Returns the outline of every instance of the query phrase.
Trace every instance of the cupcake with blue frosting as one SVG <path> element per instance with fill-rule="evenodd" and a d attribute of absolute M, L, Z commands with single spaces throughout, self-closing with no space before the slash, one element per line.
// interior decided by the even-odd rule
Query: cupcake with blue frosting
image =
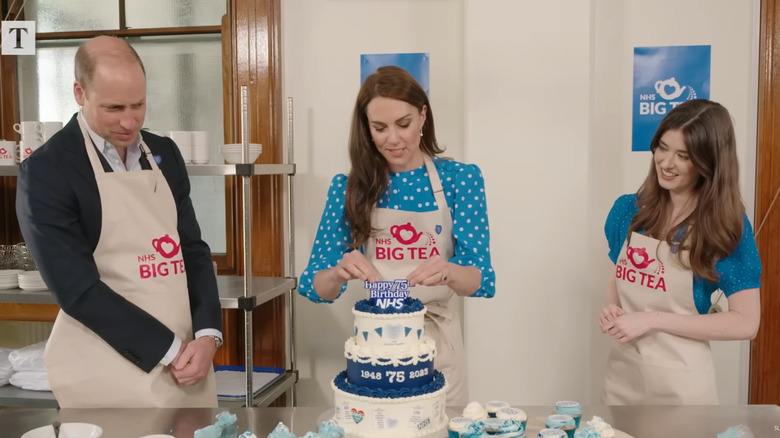
<path fill-rule="evenodd" d="M 575 427 L 579 427 L 582 414 L 582 408 L 579 402 L 573 401 L 559 401 L 555 403 L 555 413 L 558 414 L 571 416 L 575 421 Z"/>
<path fill-rule="evenodd" d="M 516 408 L 508 407 L 499 410 L 496 414 L 496 418 L 504 420 L 511 420 L 520 422 L 524 430 L 527 425 L 527 414 L 521 409 Z"/>
<path fill-rule="evenodd" d="M 580 430 L 589 429 L 585 432 L 583 432 L 582 438 L 614 438 L 615 434 L 614 429 L 602 418 L 598 416 L 594 416 L 591 420 L 586 422 Z M 587 435 L 592 430 L 598 435 Z M 575 438 L 581 438 L 581 437 L 575 434 Z"/>
<path fill-rule="evenodd" d="M 459 432 L 459 438 L 483 438 L 486 436 L 485 427 L 482 422 L 470 422 L 464 429 Z"/>
<path fill-rule="evenodd" d="M 563 430 L 557 429 L 544 428 L 537 434 L 537 438 L 567 438 L 567 434 Z"/>
<path fill-rule="evenodd" d="M 266 438 L 297 438 L 297 436 L 290 432 L 289 428 L 280 422 L 276 427 Z"/>
<path fill-rule="evenodd" d="M 511 406 L 507 402 L 501 401 L 490 401 L 485 404 L 485 409 L 487 413 L 489 418 L 496 418 L 496 413 L 501 409 L 508 408 Z"/>
<path fill-rule="evenodd" d="M 566 415 L 555 414 L 547 417 L 545 424 L 547 428 L 564 430 L 563 431 L 567 434 L 568 438 L 574 438 L 574 434 L 576 427 L 574 419 L 570 416 Z"/>
<path fill-rule="evenodd" d="M 345 438 L 345 433 L 344 429 L 340 426 L 333 420 L 329 420 L 324 422 L 319 426 L 318 433 L 321 438 Z"/>
<path fill-rule="evenodd" d="M 465 417 L 454 417 L 449 420 L 448 427 L 448 434 L 449 438 L 460 438 L 460 432 L 467 430 L 465 429 L 474 422 L 470 419 Z"/>
<path fill-rule="evenodd" d="M 503 438 L 519 438 L 525 436 L 525 428 L 519 421 L 511 420 L 504 420 L 496 418 L 489 418 L 481 422 L 484 424 L 486 433 L 490 436 L 499 436 Z"/>

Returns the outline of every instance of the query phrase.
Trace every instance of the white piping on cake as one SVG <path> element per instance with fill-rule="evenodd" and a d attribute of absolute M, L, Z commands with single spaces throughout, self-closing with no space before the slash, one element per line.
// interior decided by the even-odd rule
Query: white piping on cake
<path fill-rule="evenodd" d="M 384 349 L 359 346 L 354 337 L 350 337 L 345 343 L 345 357 L 350 360 L 363 364 L 369 363 L 374 366 L 385 365 L 400 366 L 417 365 L 419 362 L 432 360 L 436 355 L 436 349 L 435 340 L 425 335 L 419 342 L 404 349 Z"/>

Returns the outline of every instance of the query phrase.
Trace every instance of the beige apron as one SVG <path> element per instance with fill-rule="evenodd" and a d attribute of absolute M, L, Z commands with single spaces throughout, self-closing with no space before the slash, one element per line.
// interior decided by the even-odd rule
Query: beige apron
<path fill-rule="evenodd" d="M 718 404 L 713 360 L 709 342 L 696 340 L 663 332 L 652 331 L 624 344 L 616 344 L 610 353 L 606 375 L 603 402 L 607 405 L 643 405 Z M 672 255 L 668 243 L 633 232 L 630 244 L 624 243 L 616 265 L 616 284 L 622 308 L 628 313 L 640 311 L 657 311 L 688 315 L 698 315 L 692 292 L 693 277 L 690 270 L 682 268 Z M 680 254 L 682 260 L 687 260 L 688 252 L 683 250 Z"/>
<path fill-rule="evenodd" d="M 371 236 L 366 246 L 366 255 L 380 274 L 382 281 L 404 279 L 417 267 L 436 252 L 446 261 L 453 256 L 452 220 L 437 170 L 429 157 L 425 157 L 425 164 L 439 210 L 428 212 L 414 212 L 380 208 L 375 208 L 372 217 L 372 226 L 380 231 Z M 457 315 L 449 309 L 449 301 L 455 294 L 448 286 L 417 286 L 411 289 L 411 296 L 421 300 L 427 307 L 425 332 L 436 342 L 437 354 L 433 365 L 445 375 L 447 386 L 447 406 L 468 404 L 467 380 L 465 369 L 465 356 L 459 319 Z"/>
<path fill-rule="evenodd" d="M 116 292 L 163 323 L 185 342 L 193 339 L 186 274 L 178 240 L 176 205 L 169 187 L 145 143 L 141 143 L 142 151 L 147 155 L 151 170 L 128 172 L 105 172 L 83 123 L 78 119 L 99 190 L 102 207 L 102 230 L 93 256 L 102 281 Z M 96 334 L 60 310 L 46 346 L 45 357 L 50 383 L 57 402 L 62 408 L 121 407 L 217 407 L 217 399 L 213 368 L 201 383 L 191 386 L 178 385 L 168 367 L 159 364 L 148 374 L 127 360 Z"/>

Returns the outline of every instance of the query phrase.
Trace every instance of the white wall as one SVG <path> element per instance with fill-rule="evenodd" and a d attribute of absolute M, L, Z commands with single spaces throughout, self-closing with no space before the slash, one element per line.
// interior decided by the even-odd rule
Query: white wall
<path fill-rule="evenodd" d="M 480 165 L 485 175 L 492 232 L 492 256 L 497 275 L 497 295 L 492 300 L 466 299 L 465 321 L 472 400 L 502 399 L 518 405 L 549 404 L 558 399 L 571 398 L 589 403 L 598 403 L 609 341 L 597 331 L 595 316 L 603 304 L 603 290 L 609 268 L 602 228 L 608 209 L 619 194 L 636 190 L 648 169 L 649 153 L 630 153 L 632 56 L 634 46 L 712 44 L 712 97 L 730 109 L 737 125 L 744 197 L 752 210 L 755 143 L 755 56 L 758 0 L 590 0 L 393 0 L 284 0 L 283 9 L 284 94 L 295 98 L 295 159 L 298 171 L 295 182 L 296 270 L 299 274 L 306 265 L 332 173 L 349 170 L 346 146 L 350 116 L 359 81 L 359 55 L 365 53 L 429 52 L 431 56 L 431 98 L 440 139 L 450 156 Z M 331 406 L 330 379 L 344 367 L 343 344 L 352 327 L 351 307 L 360 294 L 352 290 L 334 305 L 315 305 L 299 297 L 296 318 L 298 364 L 300 369 L 299 406 Z M 741 401 L 742 343 L 719 343 L 715 348 L 721 401 L 727 405 Z"/>

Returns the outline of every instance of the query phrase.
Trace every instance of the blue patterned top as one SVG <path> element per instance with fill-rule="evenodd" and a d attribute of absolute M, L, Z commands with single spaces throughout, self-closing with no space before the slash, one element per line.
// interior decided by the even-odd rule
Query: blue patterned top
<path fill-rule="evenodd" d="M 719 280 L 714 284 L 697 276 L 693 277 L 693 290 L 694 300 L 699 314 L 706 314 L 711 304 L 711 294 L 720 288 L 727 297 L 738 291 L 760 287 L 761 263 L 753 233 L 752 227 L 746 215 L 743 215 L 743 227 L 742 236 L 737 247 L 731 255 L 716 262 L 715 268 L 719 275 Z M 607 218 L 605 226 L 605 232 L 609 247 L 609 256 L 613 263 L 616 263 L 627 235 L 632 218 L 640 210 L 636 204 L 636 194 L 626 194 L 616 200 Z"/>
<path fill-rule="evenodd" d="M 482 273 L 480 288 L 470 296 L 481 297 L 492 297 L 495 293 L 495 276 L 491 263 L 489 244 L 490 237 L 483 177 L 478 166 L 434 157 L 433 162 L 439 174 L 453 221 L 454 256 L 448 261 L 460 265 L 477 267 Z M 299 278 L 298 293 L 315 302 L 330 302 L 319 297 L 313 289 L 313 278 L 317 272 L 337 265 L 343 254 L 349 251 L 347 244 L 351 241 L 351 230 L 345 215 L 345 196 L 347 176 L 338 173 L 332 180 L 328 193 L 328 198 L 315 239 L 309 263 Z M 390 173 L 388 188 L 377 204 L 377 208 L 388 208 L 418 212 L 434 211 L 438 208 L 433 194 L 425 165 L 414 170 Z M 342 286 L 339 296 L 346 290 L 346 283 Z"/>

